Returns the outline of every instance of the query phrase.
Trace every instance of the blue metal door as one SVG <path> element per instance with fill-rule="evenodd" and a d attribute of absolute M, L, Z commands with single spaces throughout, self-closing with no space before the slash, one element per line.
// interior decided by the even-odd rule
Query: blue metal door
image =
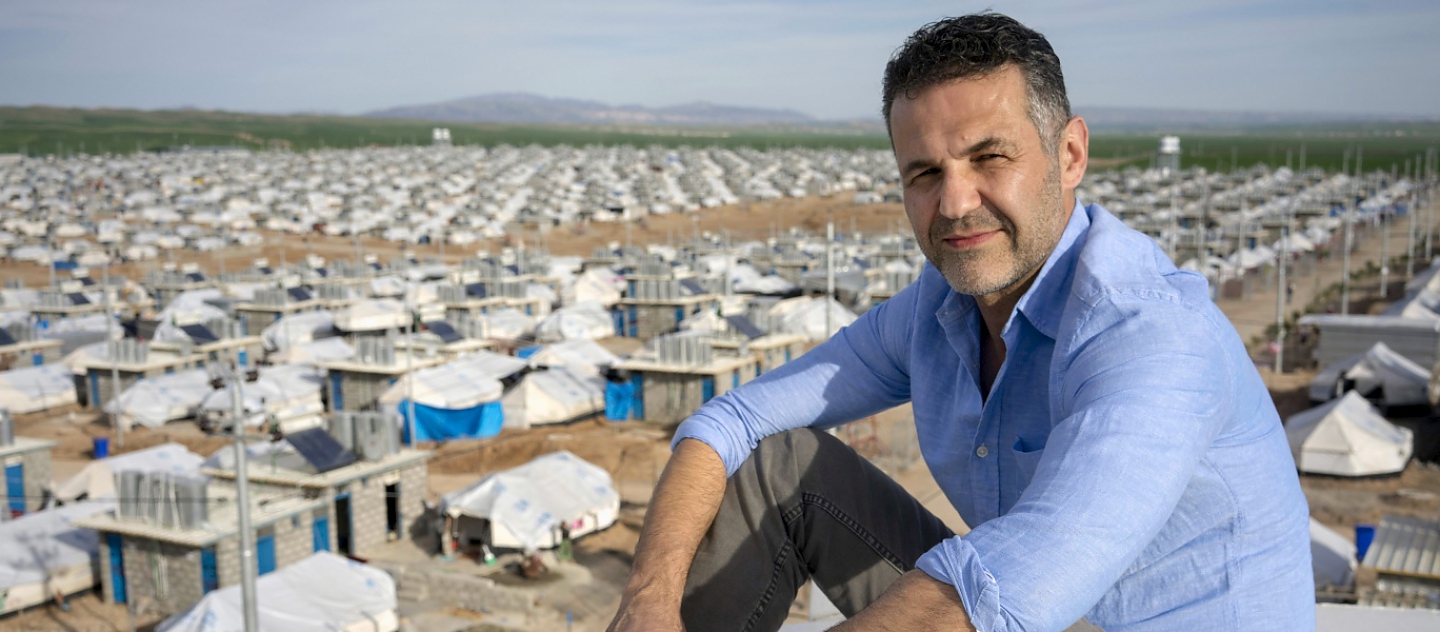
<path fill-rule="evenodd" d="M 24 485 L 24 474 L 22 462 L 5 467 L 6 488 L 8 499 L 8 506 L 13 516 L 23 515 L 26 509 Z"/>
<path fill-rule="evenodd" d="M 328 517 L 318 516 L 314 518 L 312 529 L 313 551 L 331 551 L 328 527 Z"/>
<path fill-rule="evenodd" d="M 127 591 L 123 561 L 122 538 L 120 534 L 109 532 L 106 536 L 111 570 L 110 579 L 114 602 L 119 603 L 126 603 L 127 597 Z"/>
<path fill-rule="evenodd" d="M 218 572 L 216 558 L 216 553 L 214 548 L 207 548 L 201 550 L 201 566 L 202 594 L 207 594 L 219 588 Z"/>
<path fill-rule="evenodd" d="M 256 549 L 258 574 L 263 575 L 275 570 L 275 546 L 273 533 L 256 538 Z"/>
<path fill-rule="evenodd" d="M 337 371 L 332 371 L 329 373 L 330 381 L 330 403 L 332 411 L 340 411 L 345 410 L 343 405 L 342 384 L 341 374 Z"/>
<path fill-rule="evenodd" d="M 633 393 L 631 403 L 632 418 L 638 420 L 644 420 L 644 399 L 643 374 L 636 372 L 632 376 Z"/>
<path fill-rule="evenodd" d="M 715 380 L 713 376 L 708 376 L 702 379 L 702 402 L 707 402 L 715 397 Z"/>

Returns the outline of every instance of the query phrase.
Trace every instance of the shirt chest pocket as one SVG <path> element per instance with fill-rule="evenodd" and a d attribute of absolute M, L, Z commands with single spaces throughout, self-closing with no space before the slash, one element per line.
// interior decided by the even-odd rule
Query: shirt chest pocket
<path fill-rule="evenodd" d="M 1044 453 L 1044 439 L 1036 439 L 1028 440 L 1024 438 L 1019 438 L 1012 448 L 1011 456 L 1014 462 L 1020 478 L 1027 484 L 1033 477 L 1039 462 Z"/>

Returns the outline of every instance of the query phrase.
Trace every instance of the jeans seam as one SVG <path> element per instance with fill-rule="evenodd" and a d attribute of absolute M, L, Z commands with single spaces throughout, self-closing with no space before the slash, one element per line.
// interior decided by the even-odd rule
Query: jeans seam
<path fill-rule="evenodd" d="M 790 555 L 793 544 L 787 540 L 782 546 L 780 551 L 773 563 L 771 576 L 765 591 L 744 627 L 742 632 L 751 632 L 758 624 L 768 605 L 774 597 L 778 587 L 778 578 L 786 560 Z"/>
<path fill-rule="evenodd" d="M 787 530 L 806 504 L 822 509 L 839 523 L 847 528 L 879 555 L 902 573 L 907 570 L 901 560 L 889 550 L 871 533 L 836 505 L 823 496 L 810 492 L 801 492 L 801 503 L 781 516 Z"/>

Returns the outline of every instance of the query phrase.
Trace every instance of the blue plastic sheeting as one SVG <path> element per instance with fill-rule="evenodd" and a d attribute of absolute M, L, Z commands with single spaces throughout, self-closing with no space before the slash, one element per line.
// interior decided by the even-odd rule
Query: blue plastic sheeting
<path fill-rule="evenodd" d="M 605 391 L 605 412 L 606 418 L 612 421 L 623 421 L 629 419 L 634 402 L 635 384 L 628 381 L 619 383 L 607 381 Z"/>
<path fill-rule="evenodd" d="M 431 407 L 418 403 L 414 405 L 416 434 L 421 441 L 445 441 L 457 439 L 482 438 L 498 435 L 503 425 L 503 409 L 499 401 L 465 409 L 454 410 Z M 396 406 L 403 420 L 402 441 L 410 445 L 409 401 L 404 399 Z"/>
<path fill-rule="evenodd" d="M 516 350 L 516 357 L 523 359 L 528 359 L 542 349 L 543 349 L 543 345 L 532 345 L 534 346 L 523 347 Z"/>

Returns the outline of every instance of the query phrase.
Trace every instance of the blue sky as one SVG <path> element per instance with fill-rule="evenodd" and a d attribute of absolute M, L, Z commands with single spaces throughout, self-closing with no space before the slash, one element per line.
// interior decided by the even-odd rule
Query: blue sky
<path fill-rule="evenodd" d="M 411 1 L 215 1 L 0 0 L 0 104 L 162 108 L 182 106 L 265 112 L 323 111 L 347 113 L 496 92 L 516 92 L 658 106 L 695 101 L 794 109 L 823 118 L 876 117 L 881 72 L 889 55 L 914 28 L 940 17 L 990 8 L 1010 14 L 1047 35 L 1062 59 L 1073 104 L 1226 110 L 1399 114 L 1440 118 L 1440 2 L 1433 0 L 1356 1 L 1276 0 L 949 2 L 773 2 L 662 0 Z"/>

